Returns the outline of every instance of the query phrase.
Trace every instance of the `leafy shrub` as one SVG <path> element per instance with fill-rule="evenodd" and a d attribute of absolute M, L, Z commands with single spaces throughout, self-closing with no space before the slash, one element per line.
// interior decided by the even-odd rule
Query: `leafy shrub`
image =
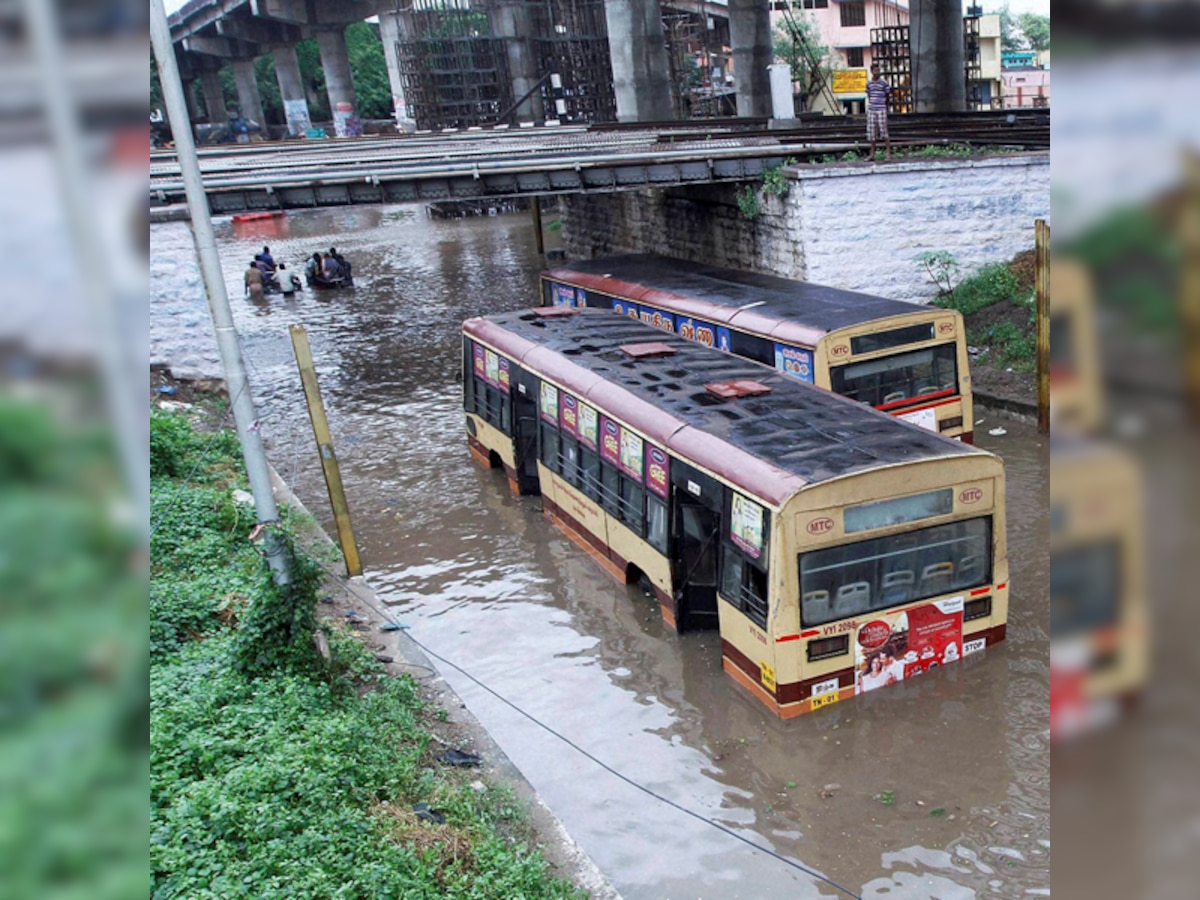
<path fill-rule="evenodd" d="M 1019 301 L 1019 286 L 1016 277 L 1004 262 L 986 266 L 975 275 L 962 280 L 949 294 L 944 293 L 935 301 L 936 305 L 946 308 L 955 309 L 967 316 L 1000 301 Z"/>
<path fill-rule="evenodd" d="M 284 586 L 276 585 L 265 571 L 236 635 L 234 665 L 239 671 L 252 676 L 264 675 L 275 671 L 298 672 L 315 670 L 322 662 L 313 642 L 313 635 L 317 627 L 315 612 L 317 589 L 322 573 L 318 566 L 307 557 L 296 554 L 288 537 L 276 530 L 275 538 L 285 542 L 284 554 L 290 558 L 290 581 Z"/>
<path fill-rule="evenodd" d="M 757 192 L 753 186 L 747 186 L 737 191 L 735 195 L 738 208 L 743 218 L 751 221 L 757 218 L 761 211 Z"/>

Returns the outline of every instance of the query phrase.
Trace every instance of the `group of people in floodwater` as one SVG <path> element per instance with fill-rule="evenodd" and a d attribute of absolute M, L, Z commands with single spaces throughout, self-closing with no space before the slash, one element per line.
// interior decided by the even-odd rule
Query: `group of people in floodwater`
<path fill-rule="evenodd" d="M 263 246 L 262 251 L 255 255 L 244 275 L 245 295 L 257 301 L 267 294 L 281 293 L 289 297 L 302 288 L 300 277 L 287 269 L 284 263 L 276 263 L 268 246 Z M 332 246 L 327 253 L 314 252 L 304 268 L 309 287 L 320 288 L 348 286 L 352 284 L 351 264 Z"/>

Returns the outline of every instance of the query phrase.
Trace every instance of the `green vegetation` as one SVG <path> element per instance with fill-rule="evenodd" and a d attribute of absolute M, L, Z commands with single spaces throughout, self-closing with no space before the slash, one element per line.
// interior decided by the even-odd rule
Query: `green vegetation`
<path fill-rule="evenodd" d="M 1031 49 L 1038 51 L 1049 49 L 1050 45 L 1050 17 L 1035 13 L 1028 12 L 1017 15 L 1017 21 Z"/>
<path fill-rule="evenodd" d="M 145 895 L 145 802 L 147 706 L 146 673 L 145 579 L 139 571 L 138 539 L 121 487 L 115 451 L 105 430 L 82 414 L 103 405 L 90 386 L 78 384 L 35 385 L 25 380 L 23 397 L 0 396 L 0 594 L 4 597 L 0 641 L 0 872 L 6 898 L 87 897 L 103 900 Z"/>
<path fill-rule="evenodd" d="M 1035 297 L 1031 290 L 1024 289 L 1010 264 L 998 263 L 986 266 L 974 275 L 954 284 L 959 268 L 958 260 L 948 251 L 921 253 L 916 259 L 938 287 L 940 295 L 932 302 L 939 307 L 958 310 L 964 317 L 968 344 L 986 349 L 977 361 L 1021 372 L 1034 372 L 1036 362 Z"/>
<path fill-rule="evenodd" d="M 748 185 L 743 188 L 737 190 L 735 195 L 738 208 L 743 218 L 751 221 L 757 218 L 761 211 L 757 190 L 752 185 Z"/>
<path fill-rule="evenodd" d="M 359 640 L 339 627 L 316 621 L 318 567 L 299 560 L 288 589 L 276 588 L 253 544 L 246 539 L 254 515 L 231 499 L 231 489 L 243 485 L 236 444 L 226 433 L 197 433 L 182 415 L 157 413 L 152 418 L 152 541 L 150 717 L 151 894 L 155 897 L 571 897 L 577 894 L 569 884 L 552 877 L 543 856 L 526 844 L 527 825 L 510 791 L 472 789 L 461 771 L 439 767 L 431 758 L 428 726 L 439 719 L 408 676 L 391 679 Z M 319 627 L 329 634 L 330 663 L 314 650 L 313 633 Z"/>
<path fill-rule="evenodd" d="M 1106 310 L 1121 327 L 1174 343 L 1181 332 L 1179 320 L 1179 276 L 1182 252 L 1177 234 L 1164 220 L 1165 216 L 1151 208 L 1131 207 L 1114 212 L 1062 248 L 1063 255 L 1077 258 L 1091 270 L 1098 305 Z"/>

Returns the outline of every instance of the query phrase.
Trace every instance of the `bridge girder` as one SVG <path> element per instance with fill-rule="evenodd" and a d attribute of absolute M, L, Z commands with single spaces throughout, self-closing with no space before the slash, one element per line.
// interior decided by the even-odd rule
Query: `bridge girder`
<path fill-rule="evenodd" d="M 289 23 L 255 17 L 250 15 L 233 15 L 218 20 L 214 25 L 218 34 L 229 39 L 266 48 L 274 46 L 296 43 L 303 39 L 300 27 Z"/>

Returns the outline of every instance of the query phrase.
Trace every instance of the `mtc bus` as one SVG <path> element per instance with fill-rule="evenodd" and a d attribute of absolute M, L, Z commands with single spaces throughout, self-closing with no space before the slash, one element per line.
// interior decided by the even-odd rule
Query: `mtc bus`
<path fill-rule="evenodd" d="M 610 313 L 590 310 L 543 308 L 464 322 L 464 402 L 470 451 L 485 466 L 504 466 L 516 491 L 541 492 L 545 514 L 619 581 L 649 585 L 667 621 L 678 630 L 698 626 L 719 627 L 724 669 L 778 715 L 787 718 L 946 664 L 1004 639 L 1008 601 L 1003 467 L 996 456 L 913 426 L 758 365 Z"/>
<path fill-rule="evenodd" d="M 942 434 L 973 442 L 972 397 L 963 317 L 956 311 L 924 306 L 767 275 L 708 266 L 651 255 L 636 255 L 571 263 L 542 273 L 542 305 L 607 308 L 688 338 L 768 365 L 797 379 L 825 388 Z"/>
<path fill-rule="evenodd" d="M 1136 701 L 1147 680 L 1150 650 L 1149 620 L 1145 583 L 1141 477 L 1136 463 L 1122 448 L 1096 439 L 1054 436 L 1051 443 L 1050 514 L 1051 736 L 1056 739 L 1089 732 L 1112 721 L 1123 709 Z"/>

